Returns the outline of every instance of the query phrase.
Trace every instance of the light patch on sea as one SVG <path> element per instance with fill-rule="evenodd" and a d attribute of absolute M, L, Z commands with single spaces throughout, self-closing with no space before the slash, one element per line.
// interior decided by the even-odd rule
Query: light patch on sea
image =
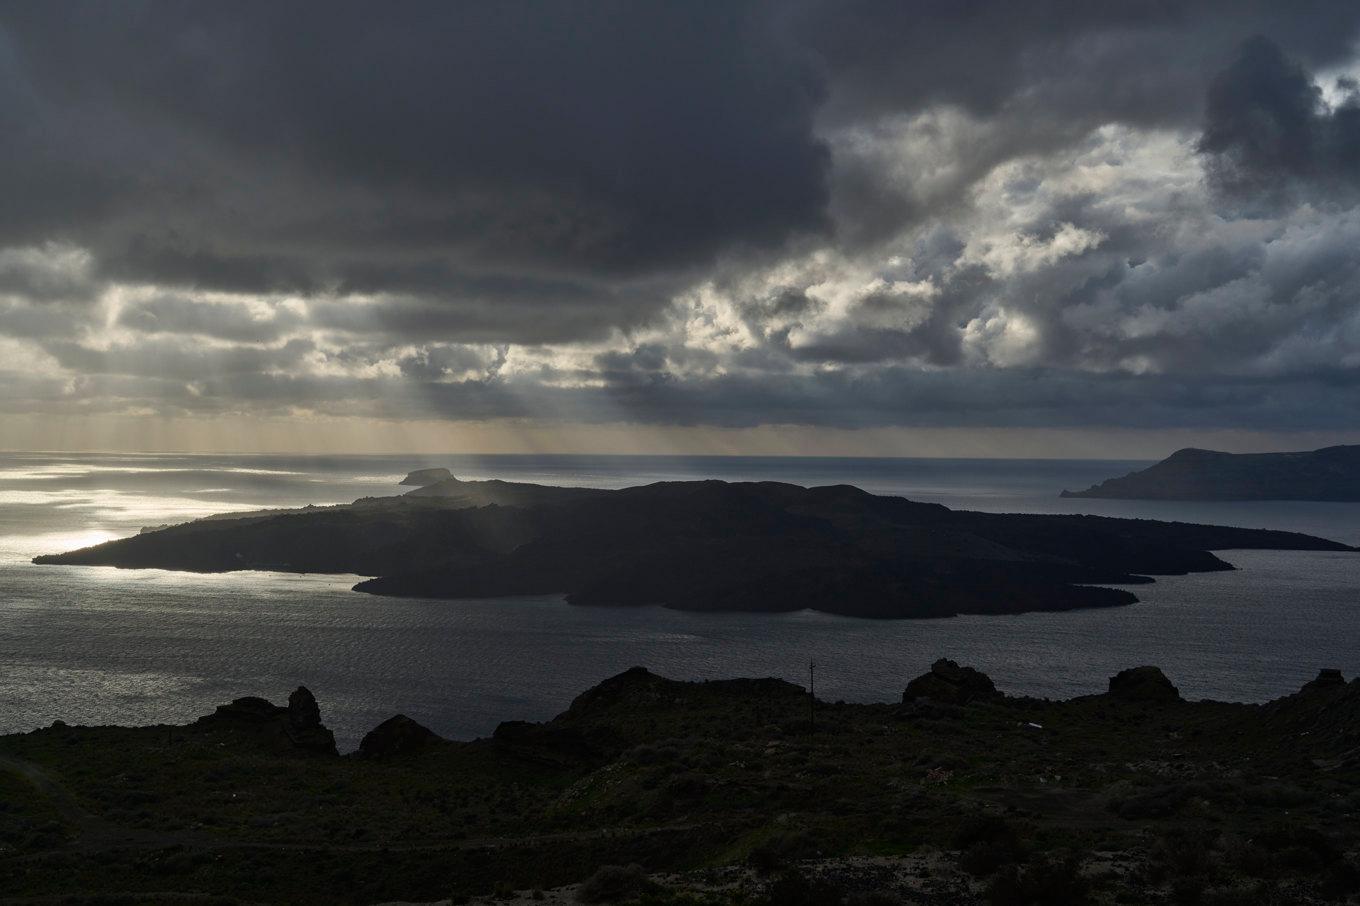
<path fill-rule="evenodd" d="M 139 460 L 136 474 L 97 458 L 0 455 L 0 699 L 0 732 L 28 730 L 51 722 L 145 724 L 188 721 L 237 696 L 262 695 L 281 702 L 298 683 L 311 687 L 344 748 L 353 748 L 366 730 L 399 711 L 455 739 L 486 735 L 502 720 L 551 718 L 588 686 L 636 664 L 682 680 L 774 675 L 805 684 L 808 662 L 816 659 L 819 696 L 829 700 L 894 701 L 907 681 L 943 655 L 983 668 L 1008 692 L 1058 698 L 1100 692 L 1112 672 L 1142 663 L 1160 664 L 1187 696 L 1259 701 L 1290 692 L 1325 666 L 1360 672 L 1360 554 L 1263 552 L 1223 552 L 1240 570 L 1160 579 L 1131 589 L 1141 600 L 1137 605 L 1103 610 L 913 621 L 866 621 L 806 611 L 775 615 L 682 613 L 654 607 L 580 609 L 555 596 L 455 602 L 371 597 L 349 590 L 359 577 L 256 573 L 205 575 L 159 570 L 34 566 L 29 558 L 134 533 L 141 527 L 234 509 L 333 503 L 404 490 L 395 483 L 408 469 L 443 465 L 459 476 L 610 486 L 684 477 L 767 478 L 808 484 L 857 483 L 875 491 L 994 511 L 1088 512 L 1305 530 L 1356 544 L 1360 506 L 1340 504 L 1167 504 L 1057 500 L 1057 491 L 1128 471 L 1137 464 L 1100 462 L 499 457 L 404 460 L 388 457 L 156 457 Z"/>

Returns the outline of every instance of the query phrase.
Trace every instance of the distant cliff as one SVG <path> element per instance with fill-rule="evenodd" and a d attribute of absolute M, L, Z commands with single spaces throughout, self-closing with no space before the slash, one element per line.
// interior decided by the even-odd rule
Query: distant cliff
<path fill-rule="evenodd" d="M 447 468 L 427 468 L 411 471 L 400 483 L 401 485 L 423 487 L 436 484 L 454 478 Z"/>
<path fill-rule="evenodd" d="M 806 608 L 865 617 L 931 617 L 967 613 L 1007 613 L 1127 604 L 1137 600 L 1129 591 L 1095 586 L 1151 581 L 1146 576 L 1232 569 L 1211 551 L 1246 548 L 1348 551 L 1347 545 L 1293 533 L 1087 516 L 984 514 L 874 495 L 848 485 L 807 488 L 783 483 L 666 482 L 616 491 L 450 480 L 396 498 L 365 498 L 349 505 L 201 520 L 64 554 L 38 557 L 38 563 L 222 572 L 236 570 L 350 573 L 375 577 L 356 586 L 360 591 L 397 596 L 464 598 L 563 593 L 572 603 L 620 606 L 654 604 L 689 610 L 792 611 Z"/>
<path fill-rule="evenodd" d="M 1360 501 L 1360 446 L 1334 446 L 1310 452 L 1254 454 L 1234 454 L 1191 448 L 1180 450 L 1156 465 L 1123 477 L 1109 479 L 1083 491 L 1062 491 L 1062 497 L 1181 500 L 1265 500 Z"/>

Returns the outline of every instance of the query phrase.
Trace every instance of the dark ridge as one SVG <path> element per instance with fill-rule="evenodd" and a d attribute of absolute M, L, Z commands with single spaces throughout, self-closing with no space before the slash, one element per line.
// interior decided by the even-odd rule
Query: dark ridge
<path fill-rule="evenodd" d="M 403 714 L 398 714 L 380 724 L 364 736 L 360 743 L 357 754 L 363 758 L 388 758 L 411 755 L 443 741 L 432 731 Z"/>
<path fill-rule="evenodd" d="M 1108 479 L 1083 491 L 1063 491 L 1061 496 L 1075 498 L 1151 499 L 1162 500 L 1292 500 L 1349 502 L 1360 501 L 1360 445 L 1330 447 L 1310 452 L 1254 454 L 1234 454 L 1192 448 L 1182 449 L 1156 465 L 1121 477 Z"/>
<path fill-rule="evenodd" d="M 491 738 L 449 742 L 401 715 L 382 722 L 350 757 L 308 743 L 297 731 L 326 735 L 314 697 L 299 688 L 285 708 L 256 697 L 240 698 L 186 727 L 74 727 L 63 724 L 0 738 L 0 870 L 6 903 L 357 903 L 646 902 L 719 906 L 902 903 L 1339 903 L 1360 895 L 1360 827 L 1354 819 L 1360 760 L 1360 685 L 1329 669 L 1295 693 L 1265 705 L 1183 700 L 1157 667 L 1138 667 L 1112 676 L 1108 692 L 1055 701 L 1005 695 L 984 672 L 943 659 L 908 684 L 903 703 L 815 702 L 806 689 L 774 678 L 681 682 L 636 667 L 593 686 L 550 721 L 501 723 Z M 596 896 L 622 877 L 632 893 Z"/>

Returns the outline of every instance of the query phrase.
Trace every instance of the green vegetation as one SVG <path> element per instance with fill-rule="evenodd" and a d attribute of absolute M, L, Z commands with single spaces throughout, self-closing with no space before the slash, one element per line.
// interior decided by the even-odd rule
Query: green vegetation
<path fill-rule="evenodd" d="M 402 752 L 383 757 L 383 739 L 369 740 L 370 757 L 341 756 L 291 743 L 287 714 L 247 719 L 227 708 L 186 728 L 53 728 L 0 738 L 0 901 L 44 897 L 66 902 L 374 903 L 392 901 L 717 904 L 1134 903 L 1200 904 L 1341 902 L 1358 894 L 1360 687 L 1329 676 L 1270 706 L 1182 702 L 1154 683 L 1123 685 L 1109 695 L 1053 703 L 983 694 L 962 706 L 923 696 L 899 705 L 818 704 L 816 733 L 809 733 L 807 695 L 801 688 L 773 679 L 681 684 L 635 669 L 599 685 L 550 723 L 503 725 L 493 738 L 463 743 L 406 735 Z"/>

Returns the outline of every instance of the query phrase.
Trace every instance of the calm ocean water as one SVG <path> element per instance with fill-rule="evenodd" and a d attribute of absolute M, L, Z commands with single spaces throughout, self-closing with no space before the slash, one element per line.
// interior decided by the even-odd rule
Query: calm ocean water
<path fill-rule="evenodd" d="M 234 509 L 342 502 L 399 492 L 396 482 L 411 468 L 443 464 L 460 476 L 608 487 L 679 478 L 770 479 L 806 484 L 852 483 L 873 491 L 992 512 L 1078 512 L 1288 529 L 1360 544 L 1360 505 L 1303 503 L 1171 503 L 1058 499 L 1058 493 L 1141 467 L 1139 462 L 1024 460 L 903 460 L 526 456 L 364 457 L 0 454 L 0 733 L 25 730 L 52 722 L 138 724 L 189 720 L 236 696 L 256 693 L 280 701 L 299 682 L 313 688 L 343 748 L 352 748 L 367 729 L 399 710 L 454 739 L 485 735 L 504 719 L 544 719 L 562 710 L 577 692 L 635 663 L 686 680 L 768 674 L 802 682 L 809 658 L 819 662 L 818 692 L 827 699 L 890 701 L 935 658 L 946 655 L 985 669 L 1006 691 L 1059 698 L 1101 691 L 1109 674 L 1133 664 L 1159 663 L 1188 696 L 1257 701 L 1290 692 L 1325 666 L 1360 673 L 1360 554 L 1228 552 L 1238 572 L 1166 578 L 1133 589 L 1141 603 L 1111 610 L 918 621 L 865 621 L 807 612 L 780 615 L 694 614 L 655 609 L 572 608 L 556 597 L 462 602 L 380 599 L 348 591 L 356 577 L 245 573 L 218 575 L 30 565 L 33 555 L 84 546 L 154 525 Z"/>

